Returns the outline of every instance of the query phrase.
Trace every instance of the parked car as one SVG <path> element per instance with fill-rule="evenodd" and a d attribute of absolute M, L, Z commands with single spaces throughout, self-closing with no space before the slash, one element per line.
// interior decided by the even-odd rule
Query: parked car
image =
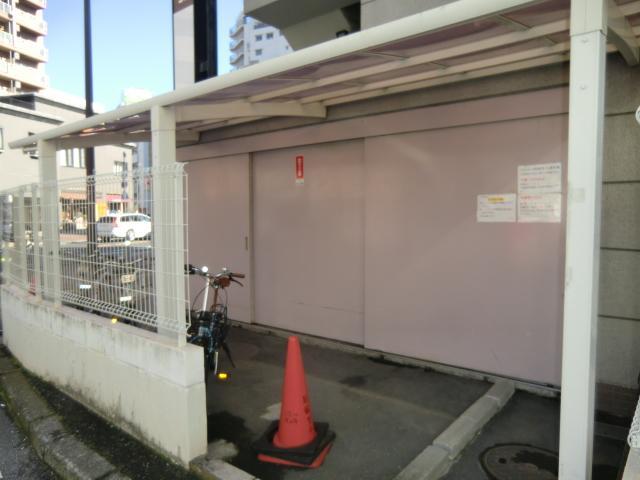
<path fill-rule="evenodd" d="M 97 224 L 97 234 L 98 240 L 112 239 L 119 238 L 131 241 L 140 238 L 148 237 L 151 233 L 151 218 L 146 215 L 138 213 L 132 214 L 110 214 L 100 218 Z"/>

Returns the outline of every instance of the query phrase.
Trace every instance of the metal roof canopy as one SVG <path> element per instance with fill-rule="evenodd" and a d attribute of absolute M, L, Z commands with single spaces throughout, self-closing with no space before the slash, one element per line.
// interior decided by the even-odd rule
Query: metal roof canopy
<path fill-rule="evenodd" d="M 570 0 L 460 0 L 446 5 L 305 49 L 101 114 L 57 127 L 10 143 L 11 148 L 30 146 L 41 140 L 55 140 L 58 149 L 150 140 L 150 111 L 153 106 L 175 107 L 177 142 L 196 143 L 201 131 L 277 116 L 324 117 L 329 106 L 561 62 L 569 60 L 569 34 Z M 610 51 L 619 50 L 630 64 L 637 64 L 640 29 L 640 0 L 609 0 L 609 23 Z"/>

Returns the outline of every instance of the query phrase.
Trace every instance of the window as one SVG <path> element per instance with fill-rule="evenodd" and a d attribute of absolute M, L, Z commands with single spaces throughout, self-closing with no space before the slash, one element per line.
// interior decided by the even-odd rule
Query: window
<path fill-rule="evenodd" d="M 261 35 L 256 35 L 255 38 L 256 41 L 262 41 L 262 35 L 260 34 Z"/>
<path fill-rule="evenodd" d="M 267 33 L 266 35 L 266 39 L 273 39 L 274 35 L 273 33 Z"/>
<path fill-rule="evenodd" d="M 62 151 L 58 151 L 56 155 L 57 156 L 59 165 L 72 168 L 85 168 L 85 153 L 84 149 L 75 148 Z"/>
<path fill-rule="evenodd" d="M 255 55 L 258 56 L 262 55 L 262 49 L 256 49 L 255 51 Z"/>
<path fill-rule="evenodd" d="M 121 175 L 127 172 L 127 166 L 126 162 L 120 161 L 114 161 L 113 168 L 113 173 L 117 175 Z"/>

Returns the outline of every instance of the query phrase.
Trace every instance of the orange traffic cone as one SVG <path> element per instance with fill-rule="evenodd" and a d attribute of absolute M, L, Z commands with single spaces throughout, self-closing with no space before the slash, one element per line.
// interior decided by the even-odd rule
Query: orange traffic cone
<path fill-rule="evenodd" d="M 327 423 L 314 423 L 313 420 L 298 337 L 290 336 L 288 341 L 282 397 L 282 403 L 279 421 L 273 422 L 262 437 L 254 444 L 254 448 L 258 453 L 258 460 L 290 466 L 316 468 L 322 464 L 331 447 L 331 443 L 335 437 L 334 433 L 330 431 Z"/>

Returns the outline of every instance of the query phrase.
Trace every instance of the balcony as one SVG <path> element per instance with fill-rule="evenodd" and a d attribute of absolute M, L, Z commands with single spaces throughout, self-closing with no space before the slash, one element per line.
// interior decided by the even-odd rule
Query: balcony
<path fill-rule="evenodd" d="M 48 86 L 48 80 L 44 72 L 35 68 L 17 64 L 9 64 L 9 74 L 14 76 L 14 78 L 24 84 L 27 84 L 42 89 Z"/>
<path fill-rule="evenodd" d="M 244 37 L 239 38 L 241 39 L 236 40 L 232 40 L 230 43 L 230 50 L 233 52 L 235 52 L 239 47 L 243 45 L 244 41 Z"/>
<path fill-rule="evenodd" d="M 0 1 L 0 18 L 7 20 L 10 20 L 10 16 L 12 13 L 12 7 L 8 3 Z"/>
<path fill-rule="evenodd" d="M 2 31 L 0 31 L 0 48 L 3 48 L 11 50 L 14 46 L 13 37 L 12 35 L 6 32 Z"/>
<path fill-rule="evenodd" d="M 244 52 L 240 52 L 240 53 L 232 55 L 230 58 L 230 64 L 237 66 L 237 65 L 244 56 Z"/>
<path fill-rule="evenodd" d="M 230 28 L 229 33 L 231 37 L 235 37 L 236 36 L 241 32 L 243 31 L 245 21 L 244 16 L 240 16 L 233 27 Z"/>
<path fill-rule="evenodd" d="M 47 35 L 47 23 L 40 17 L 23 11 L 19 9 L 14 9 L 14 17 L 16 21 L 19 25 L 32 31 L 40 35 Z"/>
<path fill-rule="evenodd" d="M 45 9 L 47 5 L 47 1 L 45 0 L 21 0 L 21 2 L 27 3 L 34 7 L 41 9 Z"/>
<path fill-rule="evenodd" d="M 45 63 L 48 59 L 48 50 L 40 43 L 29 40 L 24 39 L 17 37 L 19 38 L 15 38 L 14 47 L 20 54 Z"/>
<path fill-rule="evenodd" d="M 35 68 L 23 65 L 11 63 L 4 60 L 0 59 L 0 76 L 10 80 L 19 81 L 23 84 L 31 86 L 40 89 L 46 88 L 48 85 L 48 80 L 46 75 L 41 71 Z"/>

